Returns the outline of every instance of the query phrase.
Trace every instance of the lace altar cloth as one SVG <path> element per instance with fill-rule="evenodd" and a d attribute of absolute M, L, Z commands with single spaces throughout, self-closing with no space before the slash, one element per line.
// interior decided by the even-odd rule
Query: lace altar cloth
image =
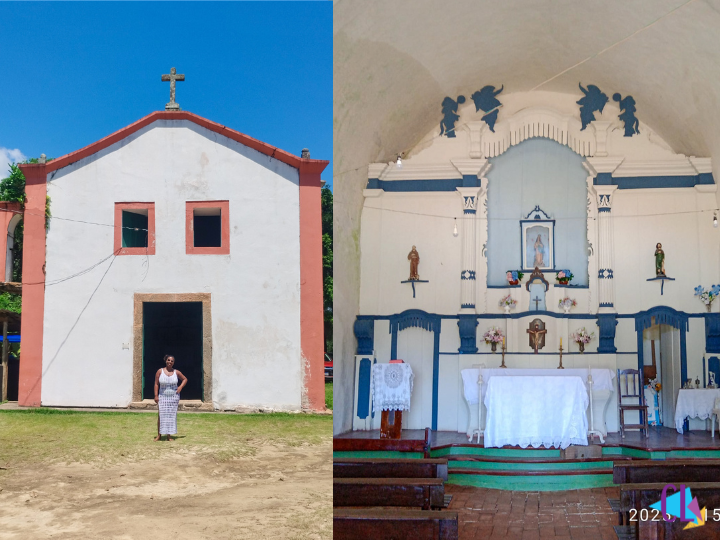
<path fill-rule="evenodd" d="M 490 378 L 494 376 L 551 376 L 558 377 L 579 376 L 585 384 L 587 380 L 588 369 L 545 369 L 541 368 L 529 369 L 489 368 L 483 368 L 483 395 L 486 395 Z M 478 368 L 462 369 L 462 375 L 465 399 L 469 405 L 476 405 L 478 401 Z M 601 390 L 614 390 L 613 380 L 615 376 L 615 371 L 608 369 L 593 368 L 592 372 L 594 393 Z"/>
<path fill-rule="evenodd" d="M 389 364 L 378 364 L 372 366 L 371 391 L 373 398 L 373 407 L 375 411 L 386 410 L 409 410 L 414 376 L 410 365 L 405 363 Z"/>
<path fill-rule="evenodd" d="M 589 402 L 588 393 L 580 377 L 576 376 L 503 376 L 490 378 L 484 400 L 488 413 L 484 435 L 484 447 L 501 447 L 508 445 L 537 448 L 541 446 L 566 448 L 571 445 L 587 445 L 588 422 L 585 412 Z"/>
<path fill-rule="evenodd" d="M 683 432 L 683 424 L 686 417 L 697 417 L 702 420 L 710 418 L 716 397 L 720 397 L 720 389 L 679 389 L 674 419 L 676 429 L 681 435 Z"/>

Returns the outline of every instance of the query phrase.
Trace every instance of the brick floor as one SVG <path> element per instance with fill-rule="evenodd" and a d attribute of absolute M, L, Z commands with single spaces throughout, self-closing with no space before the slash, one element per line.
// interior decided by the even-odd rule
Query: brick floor
<path fill-rule="evenodd" d="M 449 509 L 458 512 L 460 540 L 480 539 L 537 540 L 549 538 L 560 538 L 568 540 L 618 540 L 612 526 L 618 523 L 616 514 L 612 513 L 607 498 L 619 498 L 619 491 L 617 487 L 555 492 L 530 492 L 508 491 L 445 484 L 445 493 L 454 495 Z"/>

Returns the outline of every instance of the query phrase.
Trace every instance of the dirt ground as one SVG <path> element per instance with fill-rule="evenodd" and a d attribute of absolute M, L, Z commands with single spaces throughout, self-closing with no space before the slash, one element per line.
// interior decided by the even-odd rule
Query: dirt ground
<path fill-rule="evenodd" d="M 161 458 L 116 463 L 108 466 L 79 463 L 40 465 L 0 471 L 0 539 L 95 539 L 134 540 L 142 538 L 183 540 L 264 539 L 330 539 L 332 535 L 332 448 L 329 440 L 319 445 L 290 447 L 279 445 L 262 446 L 251 456 L 219 461 L 174 446 L 177 441 L 156 443 L 164 445 Z"/>

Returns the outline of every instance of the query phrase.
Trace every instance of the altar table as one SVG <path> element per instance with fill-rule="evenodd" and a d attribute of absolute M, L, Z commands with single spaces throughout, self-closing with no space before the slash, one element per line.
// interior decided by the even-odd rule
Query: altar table
<path fill-rule="evenodd" d="M 566 448 L 571 445 L 587 445 L 588 422 L 585 412 L 589 403 L 588 393 L 581 378 L 577 376 L 562 377 L 546 376 L 501 376 L 490 378 L 484 400 L 488 413 L 484 434 L 484 447 L 501 447 L 507 445 L 517 445 L 523 448 L 530 446 L 537 448 L 541 446 Z"/>
<path fill-rule="evenodd" d="M 683 432 L 683 426 L 685 418 L 692 417 L 697 417 L 702 420 L 710 418 L 716 398 L 720 397 L 720 389 L 679 389 L 674 419 L 676 429 L 681 435 Z"/>

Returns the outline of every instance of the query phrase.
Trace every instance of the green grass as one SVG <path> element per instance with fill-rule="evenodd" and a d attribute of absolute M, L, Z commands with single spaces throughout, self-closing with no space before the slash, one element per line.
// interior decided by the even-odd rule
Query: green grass
<path fill-rule="evenodd" d="M 326 408 L 331 409 L 333 409 L 333 384 L 332 382 L 330 383 L 326 383 L 325 386 L 325 400 Z"/>
<path fill-rule="evenodd" d="M 332 420 L 330 416 L 298 414 L 265 414 L 247 415 L 212 413 L 178 413 L 178 439 L 172 442 L 155 443 L 152 439 L 157 434 L 157 415 L 148 413 L 70 411 L 40 408 L 20 411 L 0 411 L 0 467 L 11 468 L 25 464 L 55 462 L 87 462 L 111 464 L 126 460 L 154 459 L 166 455 L 168 451 L 188 453 L 221 461 L 236 457 L 253 455 L 261 446 L 270 445 L 298 447 L 318 445 L 332 438 Z"/>

